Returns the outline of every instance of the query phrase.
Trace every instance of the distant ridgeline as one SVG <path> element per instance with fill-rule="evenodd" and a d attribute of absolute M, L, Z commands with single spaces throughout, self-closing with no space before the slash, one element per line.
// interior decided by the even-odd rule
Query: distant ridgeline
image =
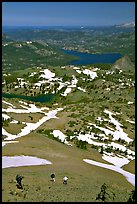
<path fill-rule="evenodd" d="M 61 49 L 70 50 L 79 52 L 83 52 L 95 54 L 118 53 L 123 56 L 128 55 L 133 63 L 135 60 L 135 27 L 113 26 L 108 27 L 59 27 L 3 27 L 2 41 L 3 47 L 2 57 L 3 69 L 21 69 L 43 65 L 66 65 L 73 61 L 79 58 L 68 53 L 64 53 Z"/>

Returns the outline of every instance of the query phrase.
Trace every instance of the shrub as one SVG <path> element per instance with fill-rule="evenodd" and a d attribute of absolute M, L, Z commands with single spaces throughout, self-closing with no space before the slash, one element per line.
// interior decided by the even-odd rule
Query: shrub
<path fill-rule="evenodd" d="M 37 133 L 43 133 L 44 129 L 39 129 L 38 128 Z"/>
<path fill-rule="evenodd" d="M 76 123 L 75 121 L 70 121 L 68 122 L 69 126 L 69 127 L 73 127 Z"/>
<path fill-rule="evenodd" d="M 107 195 L 106 190 L 107 187 L 105 183 L 101 186 L 101 190 L 99 194 L 97 195 L 96 200 L 100 200 L 105 201 L 106 199 L 106 193 Z"/>
<path fill-rule="evenodd" d="M 135 190 L 132 190 L 129 198 L 127 201 L 128 202 L 135 202 Z"/>
<path fill-rule="evenodd" d="M 87 149 L 87 145 L 86 147 L 87 143 L 88 142 L 80 140 L 76 140 L 76 142 L 75 143 L 77 147 L 83 149 Z"/>
<path fill-rule="evenodd" d="M 110 200 L 112 200 L 110 201 L 114 200 L 115 196 L 115 193 L 111 190 L 113 189 L 108 188 L 108 187 L 105 182 L 101 187 L 101 190 L 99 194 L 97 195 L 96 200 L 99 200 L 105 202 L 106 200 L 106 202 Z"/>
<path fill-rule="evenodd" d="M 101 146 L 100 154 L 103 154 L 103 146 Z"/>
<path fill-rule="evenodd" d="M 99 147 L 93 144 L 92 143 L 91 148 L 93 148 L 98 150 Z"/>
<path fill-rule="evenodd" d="M 112 152 L 112 148 L 107 147 L 105 150 L 106 152 L 111 153 Z"/>

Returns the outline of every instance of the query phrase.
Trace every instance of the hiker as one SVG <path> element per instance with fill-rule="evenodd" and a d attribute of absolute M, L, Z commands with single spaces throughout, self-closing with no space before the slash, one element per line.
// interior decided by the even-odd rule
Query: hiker
<path fill-rule="evenodd" d="M 51 174 L 51 175 L 50 178 L 51 176 L 51 181 L 55 182 L 55 174 Z"/>
<path fill-rule="evenodd" d="M 23 187 L 21 181 L 22 181 L 22 177 L 23 179 L 24 177 L 17 174 L 16 176 L 17 186 L 16 184 L 17 187 L 22 189 Z"/>
<path fill-rule="evenodd" d="M 63 179 L 63 184 L 67 184 L 68 177 L 65 176 Z"/>

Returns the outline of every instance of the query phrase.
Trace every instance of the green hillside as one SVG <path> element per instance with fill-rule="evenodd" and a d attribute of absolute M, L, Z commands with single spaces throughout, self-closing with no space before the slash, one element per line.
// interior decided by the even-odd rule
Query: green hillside
<path fill-rule="evenodd" d="M 64 65 L 68 63 L 70 61 L 76 59 L 76 57 L 70 56 L 66 54 L 65 54 L 56 47 L 40 41 L 38 42 L 32 42 L 32 43 L 28 41 L 26 42 L 14 42 L 9 40 L 5 42 L 5 38 L 3 41 L 2 52 L 2 61 L 3 71 L 6 70 L 13 71 L 11 70 L 24 69 L 31 67 L 36 68 L 34 67 L 40 66 L 51 65 L 55 66 L 56 65 Z"/>
<path fill-rule="evenodd" d="M 135 27 L 125 27 L 110 26 L 106 27 L 85 27 L 82 29 L 76 27 L 68 28 L 34 28 L 19 28 L 3 30 L 3 34 L 4 32 L 9 35 L 11 39 L 13 39 L 17 41 L 34 41 L 41 40 L 44 42 L 56 45 L 60 48 L 66 48 L 72 50 L 87 52 L 92 53 L 106 53 L 115 52 L 119 53 L 123 55 L 128 55 L 133 62 L 135 62 Z"/>

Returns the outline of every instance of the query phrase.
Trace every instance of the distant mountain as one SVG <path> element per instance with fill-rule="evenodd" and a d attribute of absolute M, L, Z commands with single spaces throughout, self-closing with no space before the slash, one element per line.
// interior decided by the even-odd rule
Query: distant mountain
<path fill-rule="evenodd" d="M 3 33 L 11 38 L 14 42 L 18 42 L 22 43 L 28 41 L 37 42 L 41 41 L 41 44 L 47 43 L 56 47 L 60 49 L 64 48 L 70 50 L 82 52 L 95 53 L 108 53 L 112 52 L 119 53 L 123 55 L 128 55 L 133 62 L 135 62 L 135 26 L 134 28 L 135 23 L 132 22 L 127 24 L 117 25 L 105 27 L 84 27 L 81 29 L 80 27 L 70 28 L 56 28 L 50 27 L 50 29 L 45 27 L 38 28 L 30 27 L 9 27 L 3 28 Z M 24 50 L 23 46 L 18 53 Z M 6 52 L 11 47 L 6 47 Z M 35 44 L 28 44 L 30 49 L 30 46 Z M 47 46 L 42 49 L 47 50 Z M 53 60 L 56 61 L 55 55 Z M 41 49 L 41 56 L 43 52 Z M 29 51 L 28 55 L 31 53 Z M 25 48 L 25 52 L 26 50 L 27 48 Z"/>
<path fill-rule="evenodd" d="M 125 70 L 135 70 L 135 68 L 134 64 L 133 64 L 128 56 L 125 56 L 117 60 L 113 66 L 113 68 Z"/>
<path fill-rule="evenodd" d="M 7 43 L 12 41 L 14 40 L 10 39 L 10 37 L 5 34 L 2 33 L 2 43 Z"/>
<path fill-rule="evenodd" d="M 123 28 L 121 27 L 126 28 L 134 28 L 135 26 L 135 22 L 129 22 L 131 23 L 127 23 L 114 26 L 116 27 L 120 27 Z"/>

